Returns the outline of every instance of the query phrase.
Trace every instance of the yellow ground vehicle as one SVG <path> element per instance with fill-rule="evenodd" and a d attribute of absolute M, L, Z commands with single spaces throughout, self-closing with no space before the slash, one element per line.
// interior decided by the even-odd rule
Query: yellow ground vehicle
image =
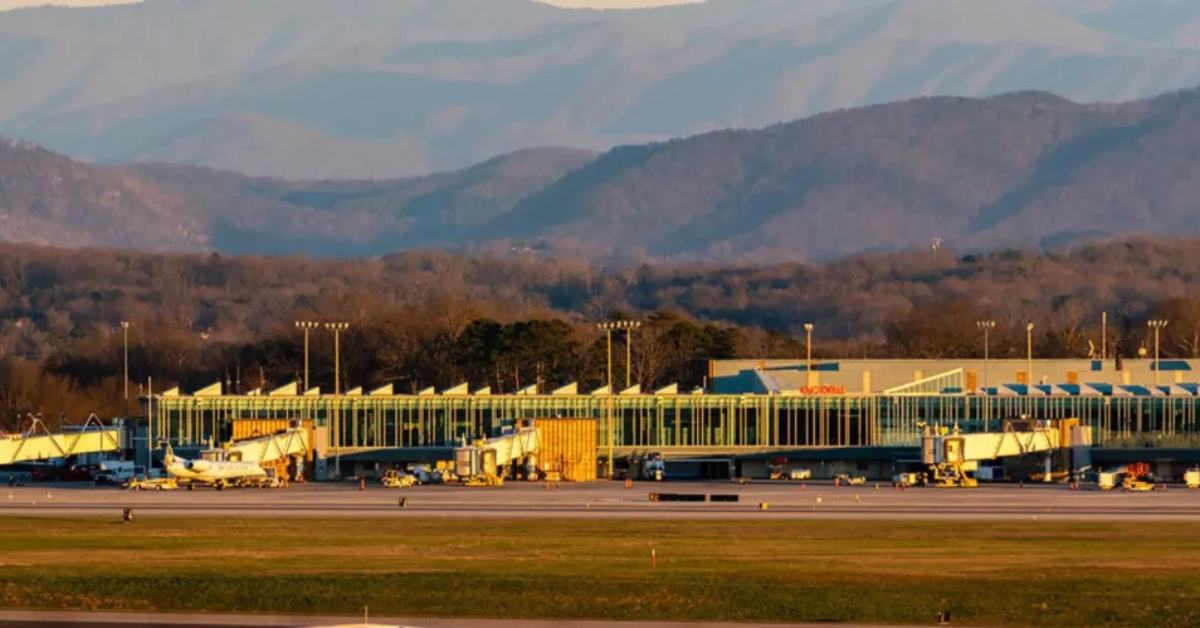
<path fill-rule="evenodd" d="M 1141 492 L 1152 491 L 1156 486 L 1152 483 L 1146 482 L 1132 478 L 1126 478 L 1122 486 L 1123 490 L 1127 492 Z"/>
<path fill-rule="evenodd" d="M 136 476 L 122 484 L 122 488 L 139 491 L 144 490 L 154 490 L 158 491 L 167 490 L 175 490 L 179 487 L 177 481 L 173 478 L 148 478 Z"/>
<path fill-rule="evenodd" d="M 961 464 L 937 464 L 930 467 L 932 481 L 936 487 L 947 488 L 973 488 L 978 486 L 977 479 L 968 473 L 963 469 Z"/>
<path fill-rule="evenodd" d="M 380 480 L 380 482 L 383 486 L 389 488 L 404 488 L 421 485 L 421 483 L 414 475 L 406 474 L 402 474 L 398 469 L 388 469 Z"/>
<path fill-rule="evenodd" d="M 787 463 L 787 459 L 783 457 L 779 457 L 772 460 L 769 466 L 769 479 L 774 480 L 788 480 L 788 474 L 784 467 Z"/>
<path fill-rule="evenodd" d="M 847 474 L 840 474 L 834 479 L 840 484 L 853 486 L 864 485 L 866 481 L 865 476 L 854 476 Z"/>
<path fill-rule="evenodd" d="M 503 486 L 504 482 L 503 478 L 496 475 L 489 474 L 485 475 L 470 476 L 461 482 L 464 487 L 498 487 Z"/>
<path fill-rule="evenodd" d="M 1098 476 L 1098 486 L 1100 490 L 1113 490 L 1116 486 L 1116 480 L 1120 474 L 1113 472 L 1100 472 Z"/>
<path fill-rule="evenodd" d="M 1153 490 L 1155 486 L 1153 482 L 1146 482 L 1142 478 L 1150 478 L 1149 465 L 1145 463 L 1132 463 L 1099 473 L 1098 480 L 1098 485 L 1101 490 L 1114 490 L 1119 482 L 1123 492 L 1140 492 Z"/>
<path fill-rule="evenodd" d="M 810 470 L 804 467 L 796 467 L 788 469 L 789 460 L 785 457 L 777 457 L 770 462 L 769 469 L 769 479 L 774 480 L 795 480 L 799 481 L 812 479 L 812 475 Z"/>
<path fill-rule="evenodd" d="M 898 486 L 923 486 L 925 483 L 925 474 L 923 473 L 904 472 L 893 475 L 893 483 Z"/>
<path fill-rule="evenodd" d="M 1200 469 L 1190 469 L 1185 472 L 1183 477 L 1185 485 L 1190 489 L 1195 489 L 1200 488 Z"/>

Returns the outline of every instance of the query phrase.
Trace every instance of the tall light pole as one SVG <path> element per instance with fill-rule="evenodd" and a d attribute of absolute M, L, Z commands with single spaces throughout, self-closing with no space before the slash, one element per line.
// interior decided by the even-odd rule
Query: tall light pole
<path fill-rule="evenodd" d="M 340 400 L 340 333 L 348 329 L 349 324 L 345 322 L 329 322 L 324 324 L 327 330 L 333 332 L 335 341 L 335 384 L 334 388 L 335 420 L 335 434 L 337 445 L 335 452 L 335 463 L 338 478 L 341 479 L 340 454 L 342 439 L 341 412 L 342 408 Z"/>
<path fill-rule="evenodd" d="M 348 329 L 349 324 L 344 322 L 332 322 L 330 323 L 325 323 L 325 328 L 334 333 L 335 345 L 335 377 L 334 396 L 340 395 L 340 333 Z"/>
<path fill-rule="evenodd" d="M 1155 340 L 1154 376 L 1154 382 L 1155 386 L 1159 386 L 1160 361 L 1159 346 L 1159 338 L 1160 330 L 1168 325 L 1168 320 L 1156 319 L 1148 321 L 1148 326 L 1154 330 Z"/>
<path fill-rule="evenodd" d="M 1102 312 L 1102 361 L 1106 361 L 1107 355 L 1107 312 Z"/>
<path fill-rule="evenodd" d="M 988 379 L 989 343 L 989 334 L 991 330 L 995 328 L 996 324 L 995 320 L 982 320 L 976 321 L 977 327 L 983 331 L 984 337 L 984 368 L 983 387 L 987 389 Z"/>
<path fill-rule="evenodd" d="M 1028 387 L 1033 385 L 1032 360 L 1032 331 L 1034 328 L 1034 323 L 1031 322 L 1027 324 L 1027 379 L 1026 383 Z"/>
<path fill-rule="evenodd" d="M 610 479 L 614 478 L 614 442 L 615 436 L 613 410 L 613 400 L 614 394 L 612 368 L 612 330 L 621 328 L 619 324 L 624 321 L 616 321 L 598 324 L 598 328 L 606 333 L 607 359 L 607 379 L 608 395 L 606 427 L 608 445 L 607 466 L 607 474 Z"/>
<path fill-rule="evenodd" d="M 631 358 L 632 336 L 632 331 L 641 327 L 641 321 L 625 321 L 626 325 L 626 388 L 631 388 L 631 378 L 632 366 Z"/>
<path fill-rule="evenodd" d="M 124 388 L 124 415 L 127 420 L 129 417 L 129 362 L 128 339 L 128 333 L 130 325 L 129 321 L 121 321 L 120 323 L 123 333 Z"/>
<path fill-rule="evenodd" d="M 631 357 L 632 331 L 641 327 L 642 323 L 637 321 L 627 320 L 615 321 L 602 324 L 602 328 L 613 330 L 626 330 L 626 381 L 625 386 L 627 390 L 631 385 Z"/>
<path fill-rule="evenodd" d="M 313 321 L 296 321 L 295 326 L 303 331 L 304 341 L 304 391 L 306 392 L 310 389 L 309 376 L 309 332 L 318 327 L 320 323 Z"/>
<path fill-rule="evenodd" d="M 814 385 L 814 381 L 812 367 L 812 333 L 814 326 L 812 323 L 806 323 L 804 326 L 807 335 L 806 346 L 807 355 L 806 362 L 806 371 L 807 383 L 810 387 Z"/>

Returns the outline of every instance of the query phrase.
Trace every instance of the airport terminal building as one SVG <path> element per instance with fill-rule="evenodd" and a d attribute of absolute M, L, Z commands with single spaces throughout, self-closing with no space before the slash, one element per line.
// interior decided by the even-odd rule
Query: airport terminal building
<path fill-rule="evenodd" d="M 953 426 L 965 432 L 998 430 L 1007 418 L 1078 419 L 1092 430 L 1097 465 L 1139 461 L 1183 466 L 1200 461 L 1200 393 L 1194 360 L 1131 360 L 1120 364 L 1091 360 L 824 360 L 807 364 L 803 360 L 731 360 L 711 362 L 707 388 L 686 391 L 672 385 L 653 390 L 581 390 L 574 383 L 551 391 L 531 388 L 503 396 L 465 384 L 446 390 L 397 395 L 389 385 L 373 391 L 355 389 L 336 396 L 290 384 L 276 390 L 229 396 L 216 385 L 187 394 L 175 389 L 155 396 L 152 418 L 154 432 L 186 445 L 230 439 L 234 424 L 246 421 L 309 421 L 316 428 L 315 453 L 345 475 L 363 466 L 425 461 L 443 456 L 464 439 L 485 437 L 521 419 L 579 418 L 596 420 L 596 457 L 603 462 L 611 454 L 618 469 L 658 455 L 692 475 L 718 476 L 750 473 L 778 456 L 808 463 L 819 476 L 854 470 L 883 477 L 915 460 L 925 425 Z"/>

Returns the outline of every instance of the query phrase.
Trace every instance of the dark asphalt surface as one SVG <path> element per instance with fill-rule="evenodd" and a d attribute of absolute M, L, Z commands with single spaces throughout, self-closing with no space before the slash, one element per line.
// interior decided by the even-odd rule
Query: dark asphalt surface
<path fill-rule="evenodd" d="M 1094 488 L 1074 492 L 1061 485 L 993 485 L 970 489 L 925 488 L 896 491 L 889 486 L 835 487 L 827 483 L 755 483 L 744 485 L 729 483 L 638 483 L 632 490 L 610 481 L 563 486 L 550 492 L 538 485 L 512 483 L 495 489 L 471 489 L 458 486 L 429 486 L 389 490 L 376 485 L 360 490 L 356 484 L 303 484 L 280 490 L 261 489 L 136 492 L 81 486 L 33 486 L 0 491 L 0 516 L 46 516 L 120 519 L 122 508 L 131 507 L 137 517 L 267 517 L 290 518 L 385 517 L 657 519 L 800 519 L 951 520 L 1200 521 L 1200 492 L 1177 487 L 1164 492 L 1130 493 L 1100 491 Z M 648 495 L 654 492 L 737 494 L 737 503 L 701 503 L 651 502 Z"/>

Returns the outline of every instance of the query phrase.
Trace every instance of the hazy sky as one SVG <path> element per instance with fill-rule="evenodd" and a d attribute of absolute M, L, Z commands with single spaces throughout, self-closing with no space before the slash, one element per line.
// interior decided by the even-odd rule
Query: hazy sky
<path fill-rule="evenodd" d="M 568 8 L 622 8 L 629 9 L 697 3 L 707 0 L 534 0 L 557 6 Z"/>
<path fill-rule="evenodd" d="M 629 9 L 686 4 L 706 1 L 704 0 L 532 0 L 567 8 L 611 8 Z M 142 0 L 0 0 L 0 10 L 7 10 L 31 6 L 46 5 L 50 4 L 68 6 L 100 6 L 140 2 Z"/>
<path fill-rule="evenodd" d="M 142 0 L 0 0 L 0 10 L 6 10 L 34 6 L 48 5 L 77 6 L 81 7 L 92 6 L 102 6 L 140 2 Z"/>

